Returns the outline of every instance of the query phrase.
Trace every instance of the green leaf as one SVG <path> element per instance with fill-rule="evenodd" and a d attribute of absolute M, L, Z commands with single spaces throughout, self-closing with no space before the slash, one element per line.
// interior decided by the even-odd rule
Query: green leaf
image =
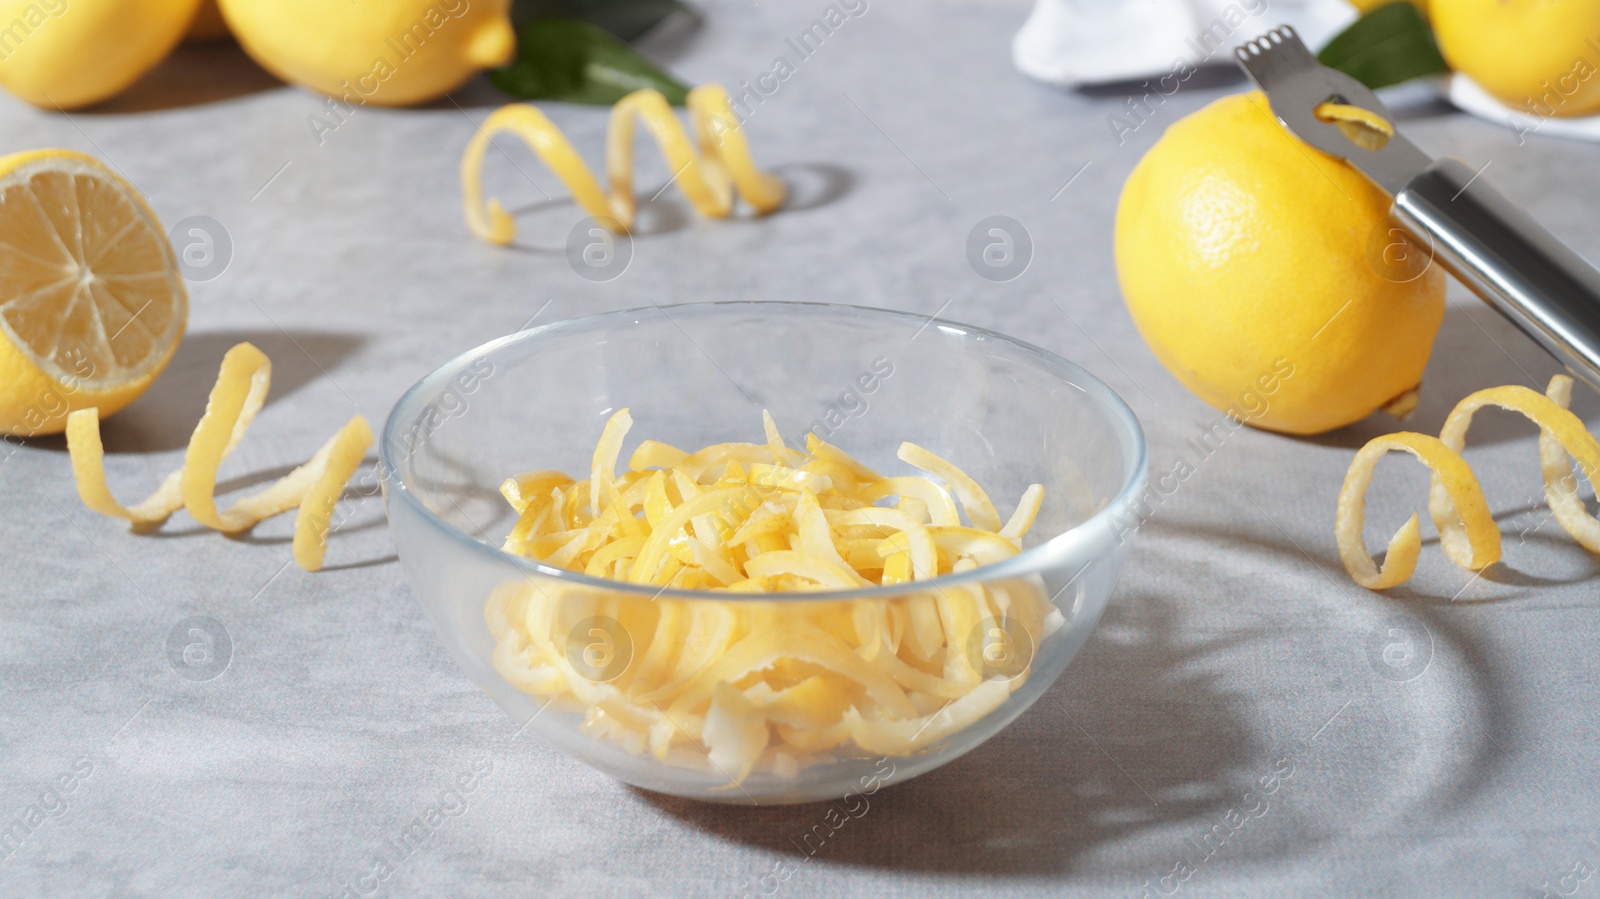
<path fill-rule="evenodd" d="M 605 105 L 613 104 L 624 96 L 642 88 L 656 88 L 674 105 L 684 105 L 688 88 L 611 35 L 590 23 L 563 19 L 545 19 L 532 22 L 519 35 L 518 58 L 509 66 L 489 72 L 490 81 L 505 92 L 523 98 Z"/>
<path fill-rule="evenodd" d="M 1417 77 L 1449 71 L 1428 24 L 1414 4 L 1400 0 L 1371 10 L 1330 41 L 1317 56 L 1322 64 L 1346 73 L 1373 89 L 1400 83 Z"/>
<path fill-rule="evenodd" d="M 695 18 L 693 11 L 678 0 L 515 0 L 513 7 L 513 21 L 519 30 L 531 22 L 541 19 L 569 19 L 587 22 L 604 30 L 623 41 L 633 42 L 676 12 Z"/>

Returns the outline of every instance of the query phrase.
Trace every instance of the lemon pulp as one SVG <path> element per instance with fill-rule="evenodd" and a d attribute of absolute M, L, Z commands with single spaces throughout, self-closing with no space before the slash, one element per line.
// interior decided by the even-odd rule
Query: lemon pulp
<path fill-rule="evenodd" d="M 15 434 L 57 433 L 72 409 L 98 406 L 106 416 L 133 401 L 159 373 L 180 341 L 187 317 L 187 300 L 175 259 L 158 219 L 131 187 L 90 157 L 68 151 L 46 150 L 0 158 L 0 377 L 0 428 Z"/>

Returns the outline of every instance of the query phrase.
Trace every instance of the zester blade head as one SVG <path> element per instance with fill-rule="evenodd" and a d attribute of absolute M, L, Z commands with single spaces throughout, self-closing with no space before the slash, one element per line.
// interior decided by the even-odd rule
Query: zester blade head
<path fill-rule="evenodd" d="M 1282 26 L 1236 48 L 1234 55 L 1249 76 L 1267 96 L 1271 114 L 1294 135 L 1325 153 L 1348 160 L 1354 167 L 1393 196 L 1429 165 L 1432 160 L 1397 130 L 1379 150 L 1368 149 L 1352 141 L 1336 125 L 1319 119 L 1313 111 L 1322 103 L 1332 101 L 1366 109 L 1392 123 L 1390 112 L 1371 90 L 1347 74 L 1321 65 L 1289 26 Z"/>

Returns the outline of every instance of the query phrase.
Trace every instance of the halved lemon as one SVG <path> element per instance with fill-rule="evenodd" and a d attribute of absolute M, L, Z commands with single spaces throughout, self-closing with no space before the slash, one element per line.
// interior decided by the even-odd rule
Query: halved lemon
<path fill-rule="evenodd" d="M 91 157 L 68 150 L 43 149 L 0 157 L 0 432 L 22 436 L 60 433 L 73 410 L 97 406 L 102 419 L 123 408 L 144 392 L 170 360 L 184 332 L 188 301 L 174 255 L 158 218 L 133 187 Z"/>

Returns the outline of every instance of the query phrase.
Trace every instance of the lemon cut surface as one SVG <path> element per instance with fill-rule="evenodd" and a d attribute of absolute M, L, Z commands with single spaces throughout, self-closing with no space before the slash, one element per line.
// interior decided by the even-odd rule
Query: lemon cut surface
<path fill-rule="evenodd" d="M 0 158 L 0 428 L 13 435 L 60 433 L 71 410 L 98 406 L 103 418 L 126 406 L 144 391 L 166 365 L 182 336 L 187 316 L 187 298 L 174 256 L 158 219 L 132 187 L 90 157 L 64 150 L 43 150 Z"/>

